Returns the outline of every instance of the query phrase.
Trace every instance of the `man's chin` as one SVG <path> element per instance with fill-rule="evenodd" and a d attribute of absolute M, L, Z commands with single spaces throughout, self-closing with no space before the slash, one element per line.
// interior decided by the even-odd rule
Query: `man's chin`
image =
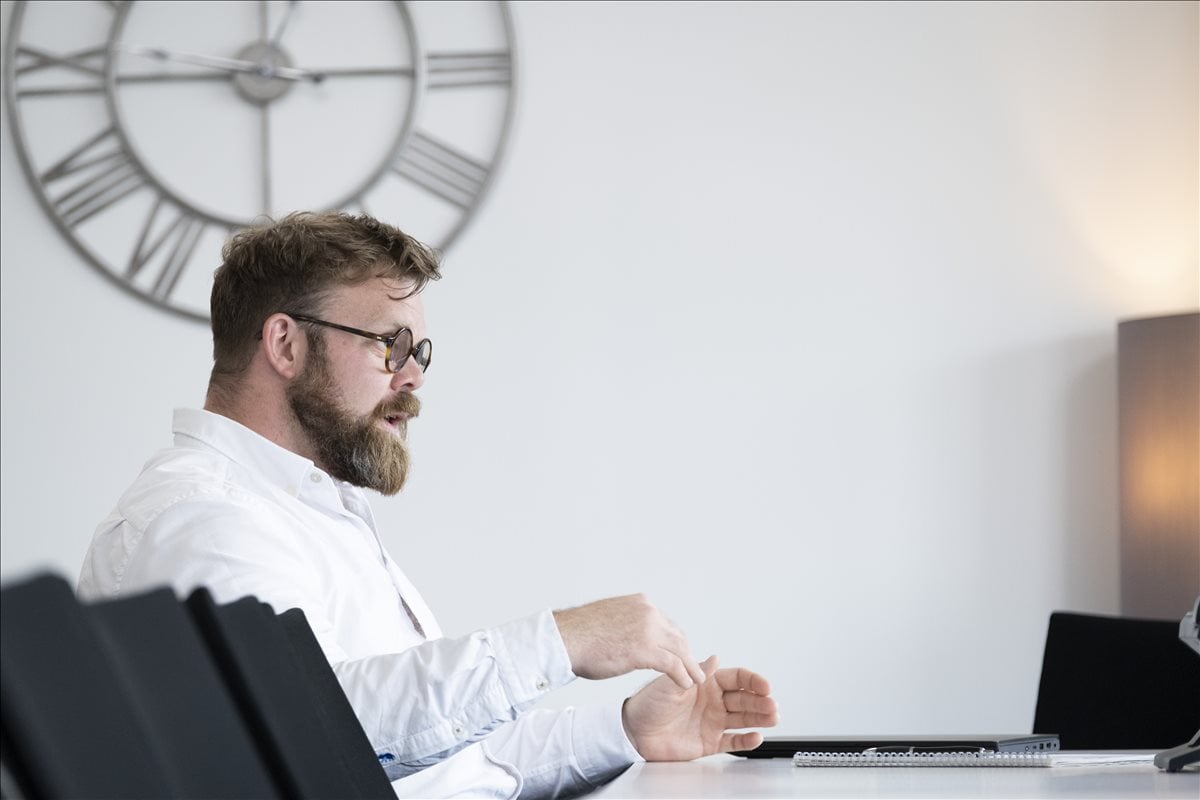
<path fill-rule="evenodd" d="M 403 482 L 401 485 L 390 488 L 377 487 L 373 490 L 386 497 L 392 497 L 400 494 L 403 488 Z"/>
<path fill-rule="evenodd" d="M 393 496 L 399 494 L 403 489 L 407 481 L 407 467 L 400 470 L 399 474 L 393 474 L 382 480 L 376 481 L 376 485 L 371 486 L 370 488 L 385 496 Z"/>

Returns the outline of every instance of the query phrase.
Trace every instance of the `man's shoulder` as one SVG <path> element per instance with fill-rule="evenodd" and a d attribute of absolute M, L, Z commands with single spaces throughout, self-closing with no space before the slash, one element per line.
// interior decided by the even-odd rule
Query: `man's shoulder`
<path fill-rule="evenodd" d="M 269 485 L 219 452 L 176 446 L 157 452 L 144 466 L 142 471 L 120 498 L 115 513 L 138 528 L 143 528 L 164 512 L 182 504 L 218 502 L 231 507 L 255 508 L 264 505 L 271 489 Z"/>

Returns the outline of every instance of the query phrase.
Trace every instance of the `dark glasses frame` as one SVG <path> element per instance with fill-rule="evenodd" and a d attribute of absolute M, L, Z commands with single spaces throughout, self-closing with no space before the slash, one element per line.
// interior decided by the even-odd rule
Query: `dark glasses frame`
<path fill-rule="evenodd" d="M 410 328 L 403 327 L 390 336 L 374 333 L 303 315 L 284 311 L 284 313 L 298 321 L 324 326 L 384 343 L 387 348 L 384 355 L 386 370 L 391 373 L 399 372 L 407 362 L 410 355 L 414 357 L 423 372 L 427 370 L 432 358 L 432 343 L 429 337 L 413 344 L 406 352 L 396 354 L 396 343 L 403 335 L 407 334 L 411 343 L 414 337 Z M 400 357 L 393 367 L 393 353 Z"/>

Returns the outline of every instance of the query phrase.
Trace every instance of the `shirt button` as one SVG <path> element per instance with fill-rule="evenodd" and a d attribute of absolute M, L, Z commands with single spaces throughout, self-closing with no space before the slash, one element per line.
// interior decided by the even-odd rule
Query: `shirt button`
<path fill-rule="evenodd" d="M 453 734 L 457 737 L 463 737 L 465 733 L 465 729 L 460 725 L 456 724 L 453 728 Z"/>
<path fill-rule="evenodd" d="M 539 691 L 546 691 L 549 686 L 548 681 L 543 678 L 537 680 L 535 684 L 535 688 Z"/>
<path fill-rule="evenodd" d="M 311 473 L 310 476 L 310 480 L 314 483 L 320 483 L 322 479 L 319 473 Z"/>

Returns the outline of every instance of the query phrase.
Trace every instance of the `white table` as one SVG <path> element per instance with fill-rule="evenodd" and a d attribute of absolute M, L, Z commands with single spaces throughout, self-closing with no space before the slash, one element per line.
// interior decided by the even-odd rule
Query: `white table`
<path fill-rule="evenodd" d="M 718 755 L 683 763 L 639 763 L 589 797 L 655 800 L 662 798 L 914 798 L 966 800 L 1053 800 L 1060 798 L 1139 800 L 1143 798 L 1174 798 L 1193 800 L 1200 798 L 1200 772 L 1164 773 L 1151 764 L 1130 766 L 980 768 L 938 767 L 796 768 L 789 759 L 748 759 L 725 755 Z"/>

